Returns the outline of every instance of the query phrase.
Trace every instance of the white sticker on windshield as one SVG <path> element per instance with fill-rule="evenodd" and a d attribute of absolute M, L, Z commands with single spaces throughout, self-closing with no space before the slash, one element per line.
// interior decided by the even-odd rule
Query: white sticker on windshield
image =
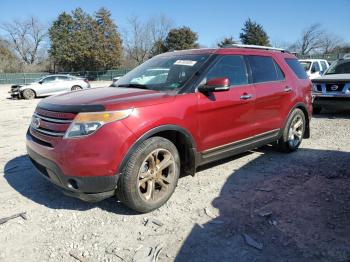
<path fill-rule="evenodd" d="M 186 60 L 178 60 L 173 64 L 175 65 L 179 65 L 190 66 L 194 66 L 197 62 L 198 61 Z"/>

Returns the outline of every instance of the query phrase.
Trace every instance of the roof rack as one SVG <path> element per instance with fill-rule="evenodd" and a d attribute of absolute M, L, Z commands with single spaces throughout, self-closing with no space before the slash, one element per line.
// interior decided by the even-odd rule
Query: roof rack
<path fill-rule="evenodd" d="M 267 46 L 253 45 L 249 45 L 233 44 L 227 44 L 229 45 L 224 45 L 223 48 L 246 48 L 255 49 L 268 50 L 284 52 L 288 52 L 287 50 L 280 48 L 273 47 Z"/>

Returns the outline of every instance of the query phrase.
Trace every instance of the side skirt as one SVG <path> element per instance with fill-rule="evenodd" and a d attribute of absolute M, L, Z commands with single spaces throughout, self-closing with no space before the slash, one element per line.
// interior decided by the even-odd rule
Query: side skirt
<path fill-rule="evenodd" d="M 206 150 L 200 153 L 199 159 L 199 165 L 207 164 L 207 163 L 215 161 L 248 151 L 253 149 L 276 141 L 280 138 L 282 134 L 281 129 L 276 129 L 263 133 L 250 137 L 237 141 L 224 145 Z"/>

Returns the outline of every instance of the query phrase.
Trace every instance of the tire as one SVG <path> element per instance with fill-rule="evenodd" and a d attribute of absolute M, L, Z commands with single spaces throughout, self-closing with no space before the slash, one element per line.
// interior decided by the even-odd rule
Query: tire
<path fill-rule="evenodd" d="M 284 128 L 282 137 L 278 140 L 278 148 L 283 152 L 292 152 L 296 151 L 299 147 L 302 141 L 304 135 L 306 124 L 306 119 L 304 114 L 302 110 L 298 109 L 294 109 L 290 115 L 287 121 L 285 128 Z"/>
<path fill-rule="evenodd" d="M 35 92 L 31 89 L 25 89 L 22 93 L 23 98 L 27 100 L 34 99 L 36 96 Z"/>
<path fill-rule="evenodd" d="M 71 90 L 72 91 L 82 90 L 81 89 L 83 88 L 80 86 L 76 85 L 72 87 Z"/>
<path fill-rule="evenodd" d="M 320 114 L 322 110 L 322 109 L 323 108 L 314 106 L 313 109 L 313 114 Z"/>
<path fill-rule="evenodd" d="M 168 140 L 162 137 L 152 137 L 141 143 L 131 155 L 126 164 L 118 183 L 117 192 L 117 196 L 125 205 L 134 210 L 141 213 L 149 212 L 162 206 L 170 197 L 176 188 L 180 172 L 180 159 L 178 151 L 174 144 Z M 161 163 L 167 167 L 160 169 Z"/>

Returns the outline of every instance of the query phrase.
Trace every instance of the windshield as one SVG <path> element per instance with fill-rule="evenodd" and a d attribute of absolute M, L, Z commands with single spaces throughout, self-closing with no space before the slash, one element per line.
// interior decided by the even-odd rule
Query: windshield
<path fill-rule="evenodd" d="M 327 69 L 328 70 L 324 73 L 327 75 L 332 74 L 350 74 L 350 60 L 339 60 L 335 62 Z"/>
<path fill-rule="evenodd" d="M 158 56 L 151 59 L 140 65 L 118 80 L 115 85 L 117 87 L 125 87 L 142 88 L 161 91 L 166 90 L 177 90 L 183 87 L 186 82 L 193 76 L 208 58 L 209 54 L 191 55 L 188 54 L 184 55 L 180 55 L 172 54 L 168 56 Z"/>
<path fill-rule="evenodd" d="M 311 62 L 304 61 L 300 61 L 300 63 L 303 67 L 305 70 L 306 71 L 308 71 L 310 69 L 311 63 Z"/>

